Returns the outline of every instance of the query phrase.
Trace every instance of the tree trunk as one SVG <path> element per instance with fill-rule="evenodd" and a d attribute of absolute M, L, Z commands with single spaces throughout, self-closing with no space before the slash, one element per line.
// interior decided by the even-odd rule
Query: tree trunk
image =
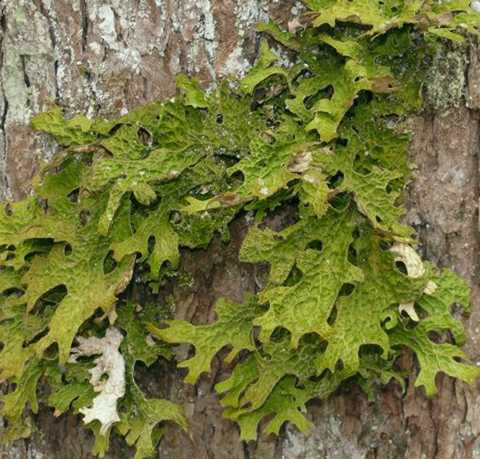
<path fill-rule="evenodd" d="M 182 71 L 197 76 L 206 87 L 223 75 L 244 73 L 254 56 L 258 42 L 254 23 L 270 17 L 285 24 L 302 8 L 292 0 L 8 0 L 0 2 L 0 164 L 0 198 L 19 199 L 30 191 L 30 180 L 39 161 L 52 155 L 56 146 L 50 138 L 32 132 L 28 124 L 32 115 L 55 103 L 65 108 L 67 114 L 79 112 L 94 116 L 114 116 L 152 100 L 170 98 L 175 92 L 174 75 Z M 379 390 L 372 402 L 356 389 L 334 396 L 329 401 L 311 403 L 309 414 L 316 426 L 307 438 L 288 425 L 280 438 L 262 437 L 257 443 L 241 443 L 236 425 L 224 419 L 212 387 L 227 371 L 215 362 L 213 374 L 203 377 L 195 387 L 186 385 L 174 367 L 162 363 L 140 376 L 141 385 L 152 394 L 167 396 L 183 404 L 190 422 L 191 438 L 173 426 L 168 426 L 157 456 L 163 458 L 233 458 L 237 459 L 364 458 L 455 459 L 480 458 L 480 387 L 470 387 L 446 377 L 438 377 L 439 395 L 429 400 L 410 383 L 405 396 L 395 383 Z M 445 49 L 436 57 L 425 96 L 431 110 L 410 120 L 414 138 L 410 151 L 415 175 L 408 192 L 408 220 L 418 231 L 424 256 L 442 266 L 448 266 L 472 282 L 474 310 L 466 325 L 470 336 L 466 351 L 480 362 L 480 295 L 479 288 L 480 246 L 478 204 L 480 189 L 479 151 L 480 55 L 472 44 L 471 48 Z M 238 262 L 238 251 L 247 223 L 239 218 L 232 226 L 232 242 L 226 247 L 215 240 L 207 251 L 184 252 L 181 268 L 193 275 L 193 287 L 173 286 L 173 294 L 178 305 L 177 317 L 203 323 L 213 319 L 212 304 L 221 296 L 241 300 L 246 292 L 255 290 L 255 269 Z M 50 410 L 42 410 L 37 417 L 38 431 L 31 439 L 0 449 L 1 458 L 88 458 L 92 440 L 75 416 L 64 415 L 55 420 Z M 121 439 L 114 439 L 108 458 L 132 457 Z M 411 367 L 413 362 L 405 361 L 403 365 Z"/>

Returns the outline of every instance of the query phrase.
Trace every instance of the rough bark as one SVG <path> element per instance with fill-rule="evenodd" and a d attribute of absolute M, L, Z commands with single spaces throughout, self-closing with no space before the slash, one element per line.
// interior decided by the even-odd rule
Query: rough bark
<path fill-rule="evenodd" d="M 17 199 L 29 192 L 29 182 L 39 161 L 54 153 L 54 142 L 31 131 L 28 124 L 32 115 L 57 102 L 68 113 L 81 112 L 93 116 L 116 115 L 148 101 L 171 97 L 174 93 L 174 75 L 182 70 L 197 76 L 206 86 L 225 74 L 244 72 L 255 53 L 257 42 L 254 24 L 270 16 L 285 23 L 301 7 L 292 0 L 6 0 L 0 5 L 0 197 Z M 410 383 L 405 396 L 395 383 L 379 391 L 374 401 L 368 401 L 357 388 L 310 406 L 309 413 L 316 426 L 308 438 L 287 425 L 281 438 L 262 438 L 256 443 L 242 444 L 236 426 L 221 418 L 221 409 L 213 392 L 213 384 L 229 370 L 214 364 L 214 371 L 193 387 L 181 383 L 181 374 L 165 364 L 158 364 L 151 373 L 141 372 L 140 381 L 150 393 L 166 395 L 184 404 L 191 426 L 191 438 L 171 426 L 159 446 L 158 458 L 293 458 L 368 458 L 457 459 L 480 458 L 480 387 L 469 387 L 445 377 L 438 378 L 439 395 L 429 400 Z M 480 54 L 472 45 L 468 58 L 466 49 L 446 50 L 436 58 L 427 94 L 432 110 L 411 120 L 414 139 L 410 150 L 415 174 L 408 193 L 408 221 L 418 229 L 421 250 L 425 257 L 460 273 L 472 282 L 474 310 L 466 322 L 470 337 L 466 350 L 480 364 L 479 219 L 480 172 L 479 165 Z M 195 279 L 191 288 L 171 286 L 178 307 L 177 317 L 204 323 L 213 319 L 212 305 L 221 295 L 240 300 L 246 292 L 255 290 L 255 268 L 238 263 L 237 254 L 247 223 L 239 219 L 232 226 L 233 241 L 226 247 L 216 240 L 205 252 L 184 253 L 182 268 Z M 44 410 L 38 416 L 39 432 L 31 439 L 0 450 L 0 458 L 86 458 L 93 439 L 80 428 L 79 419 L 66 415 L 54 420 L 51 412 Z M 121 440 L 114 440 L 110 458 L 131 457 L 131 453 Z M 409 356 L 405 356 L 404 366 L 414 365 Z"/>

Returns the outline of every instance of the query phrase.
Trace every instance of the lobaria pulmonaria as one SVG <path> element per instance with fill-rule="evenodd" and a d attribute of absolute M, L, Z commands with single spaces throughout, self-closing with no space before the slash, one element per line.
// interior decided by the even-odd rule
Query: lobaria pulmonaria
<path fill-rule="evenodd" d="M 231 376 L 216 386 L 226 417 L 238 422 L 243 440 L 256 439 L 259 421 L 268 416 L 264 431 L 275 434 L 287 420 L 306 433 L 310 426 L 304 407 L 310 399 L 327 397 L 343 384 L 352 381 L 371 391 L 373 381 L 405 380 L 394 364 L 400 352 L 409 348 L 417 357 L 420 369 L 415 383 L 431 395 L 436 391 L 435 378 L 439 371 L 470 383 L 480 375 L 480 369 L 469 363 L 460 346 L 466 341 L 463 326 L 450 312 L 454 303 L 469 307 L 469 286 L 451 272 L 422 261 L 416 253 L 413 229 L 403 223 L 403 192 L 410 176 L 407 155 L 409 136 L 402 129 L 402 120 L 421 107 L 421 89 L 429 59 L 439 42 L 478 33 L 480 16 L 466 1 L 400 0 L 305 0 L 307 9 L 289 33 L 273 22 L 258 25 L 263 36 L 256 64 L 242 80 L 227 78 L 211 91 L 203 91 L 196 81 L 179 75 L 177 96 L 173 101 L 153 103 L 114 120 L 91 120 L 79 115 L 66 120 L 58 107 L 35 117 L 33 127 L 54 136 L 60 146 L 57 156 L 35 178 L 33 195 L 22 201 L 0 205 L 0 380 L 13 383 L 1 399 L 0 415 L 7 421 L 2 437 L 6 442 L 30 435 L 31 426 L 27 411 L 37 412 L 40 401 L 54 408 L 56 416 L 68 410 L 81 414 L 96 436 L 95 454 L 105 454 L 112 428 L 124 436 L 136 448 L 136 459 L 152 456 L 161 435 L 161 423 L 168 420 L 188 429 L 181 406 L 164 399 L 148 399 L 135 382 L 135 363 L 152 364 L 160 358 L 172 359 L 171 344 L 191 343 L 195 355 L 178 365 L 188 370 L 186 382 L 194 384 L 221 349 L 230 348 L 226 360 L 235 363 Z M 228 224 L 239 215 L 248 215 L 251 225 L 240 251 L 240 261 L 268 264 L 270 272 L 260 291 L 238 304 L 225 297 L 215 305 L 217 320 L 205 326 L 168 318 L 167 308 L 133 294 L 140 284 L 150 299 L 178 270 L 181 248 L 205 248 L 217 232 L 228 240 Z M 292 215 L 290 226 L 272 227 L 270 217 L 288 206 Z M 448 334 L 451 340 L 432 340 L 432 333 Z M 280 47 L 290 59 L 279 58 Z"/>

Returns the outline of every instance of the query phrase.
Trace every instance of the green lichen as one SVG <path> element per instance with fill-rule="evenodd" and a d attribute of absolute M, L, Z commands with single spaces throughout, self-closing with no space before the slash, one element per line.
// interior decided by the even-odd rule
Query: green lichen
<path fill-rule="evenodd" d="M 166 420 L 188 428 L 181 407 L 165 399 L 148 399 L 134 380 L 137 361 L 148 367 L 160 358 L 173 359 L 170 344 L 190 343 L 196 353 L 178 365 L 187 369 L 186 382 L 193 384 L 210 369 L 212 359 L 224 348 L 231 349 L 225 360 L 235 364 L 231 376 L 216 386 L 226 417 L 238 422 L 243 440 L 256 439 L 259 422 L 268 416 L 265 433 L 277 433 L 287 420 L 306 432 L 311 426 L 304 414 L 308 400 L 328 397 L 342 384 L 357 383 L 371 395 L 377 381 L 386 384 L 393 378 L 405 385 L 404 375 L 394 369 L 401 350 L 410 349 L 417 356 L 420 370 L 416 383 L 432 396 L 436 391 L 435 378 L 440 371 L 471 384 L 480 374 L 459 348 L 466 341 L 462 324 L 450 313 L 454 302 L 469 307 L 469 286 L 452 273 L 421 262 L 413 247 L 413 229 L 402 223 L 404 190 L 409 178 L 407 155 L 409 140 L 396 122 L 420 107 L 425 65 L 435 54 L 438 40 L 462 41 L 462 33 L 476 32 L 480 16 L 465 2 L 346 0 L 308 0 L 302 28 L 291 34 L 272 22 L 258 28 L 290 51 L 295 65 L 285 67 L 264 38 L 256 64 L 242 81 L 226 80 L 209 94 L 185 75 L 178 78 L 179 95 L 172 101 L 150 104 L 116 120 L 91 120 L 79 115 L 67 121 L 58 107 L 33 119 L 34 127 L 54 135 L 63 150 L 35 179 L 35 194 L 21 202 L 3 204 L 0 211 L 0 380 L 14 383 L 1 400 L 0 414 L 7 420 L 2 438 L 8 442 L 29 435 L 32 428 L 27 411 L 37 412 L 40 401 L 54 408 L 56 416 L 70 410 L 95 420 L 87 424 L 96 436 L 95 453 L 105 455 L 112 429 L 125 437 L 128 444 L 135 446 L 137 459 L 153 455 Z M 216 321 L 202 325 L 167 318 L 168 305 L 141 304 L 144 298 L 152 299 L 165 279 L 177 275 L 182 248 L 206 248 L 216 233 L 228 240 L 228 224 L 243 211 L 250 212 L 252 224 L 240 250 L 241 262 L 269 264 L 270 272 L 262 290 L 239 304 L 225 298 L 216 302 Z M 107 382 L 93 378 L 108 360 L 108 349 L 96 358 L 86 348 L 91 343 L 108 346 L 111 336 L 116 337 L 116 360 L 105 371 Z M 268 217 L 286 203 L 296 210 L 296 221 L 280 230 L 270 229 Z M 103 422 L 105 413 L 92 413 L 101 394 L 113 416 Z M 449 331 L 450 342 L 433 339 Z M 107 383 L 116 390 L 102 395 Z M 38 390 L 41 384 L 50 386 L 48 391 Z"/>

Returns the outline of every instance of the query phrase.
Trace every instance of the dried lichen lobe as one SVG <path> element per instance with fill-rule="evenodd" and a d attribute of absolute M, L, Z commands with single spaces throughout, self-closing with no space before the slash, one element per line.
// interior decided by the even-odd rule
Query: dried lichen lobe
<path fill-rule="evenodd" d="M 455 275 L 423 262 L 412 248 L 413 230 L 401 223 L 403 191 L 409 176 L 407 158 L 408 136 L 400 131 L 398 120 L 419 107 L 424 58 L 433 54 L 437 40 L 462 40 L 465 33 L 476 33 L 479 16 L 466 2 L 306 0 L 309 11 L 287 33 L 274 23 L 262 24 L 259 29 L 290 52 L 292 65 L 283 63 L 264 38 L 255 67 L 240 81 L 226 80 L 208 94 L 185 75 L 178 78 L 179 97 L 172 101 L 149 105 L 115 120 L 64 119 L 59 108 L 35 117 L 34 127 L 54 135 L 63 149 L 35 180 L 35 196 L 2 206 L 0 226 L 0 379 L 16 383 L 16 388 L 2 397 L 1 412 L 7 423 L 3 437 L 8 441 L 29 435 L 31 429 L 25 410 L 38 410 L 37 387 L 41 380 L 50 386 L 49 395 L 40 401 L 54 407 L 56 416 L 69 409 L 81 414 L 96 436 L 95 453 L 102 455 L 107 449 L 111 429 L 117 429 L 136 450 L 137 459 L 153 455 L 165 420 L 187 427 L 181 407 L 162 399 L 147 399 L 135 382 L 135 363 L 141 361 L 148 366 L 160 358 L 173 358 L 167 343 L 191 343 L 196 354 L 178 365 L 189 370 L 185 381 L 194 384 L 223 347 L 232 349 L 225 359 L 236 364 L 230 377 L 216 386 L 226 416 L 239 424 L 243 439 L 256 439 L 258 423 L 268 415 L 265 432 L 276 433 L 287 420 L 306 432 L 310 426 L 303 409 L 310 399 L 326 397 L 346 382 L 359 382 L 367 390 L 375 380 L 385 383 L 394 378 L 404 385 L 403 377 L 395 369 L 395 359 L 405 347 L 416 354 L 421 369 L 415 384 L 433 395 L 438 371 L 471 383 L 480 373 L 459 349 L 465 338 L 462 324 L 450 314 L 453 302 L 469 306 L 469 287 Z M 269 264 L 269 278 L 262 290 L 239 305 L 226 298 L 215 304 L 217 320 L 205 326 L 167 318 L 163 308 L 149 304 L 133 305 L 136 284 L 154 293 L 175 273 L 180 261 L 179 247 L 205 248 L 217 231 L 228 237 L 228 223 L 246 211 L 253 223 L 239 253 L 243 262 Z M 270 217 L 285 205 L 295 209 L 296 221 L 280 230 L 269 228 Z M 431 337 L 450 331 L 452 342 L 439 342 Z"/>

